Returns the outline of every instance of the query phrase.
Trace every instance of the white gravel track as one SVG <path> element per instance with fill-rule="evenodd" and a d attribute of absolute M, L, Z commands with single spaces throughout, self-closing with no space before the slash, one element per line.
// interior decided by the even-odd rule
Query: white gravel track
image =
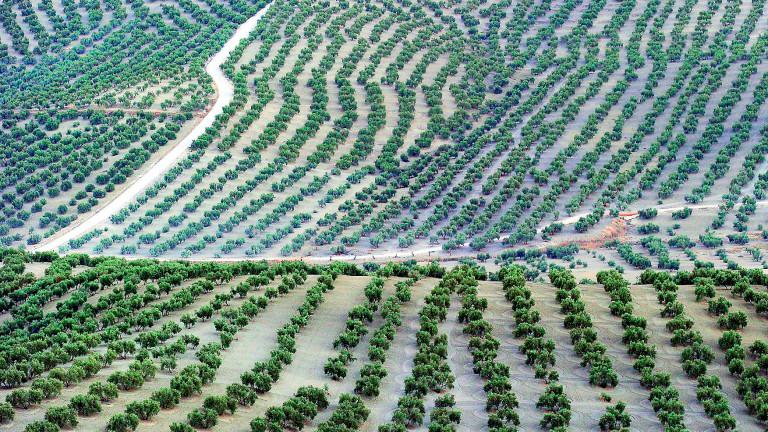
<path fill-rule="evenodd" d="M 143 174 L 134 179 L 132 183 L 105 205 L 86 218 L 78 221 L 37 245 L 30 247 L 30 251 L 56 251 L 70 241 L 106 224 L 110 217 L 134 201 L 139 194 L 159 179 L 181 159 L 187 154 L 192 142 L 204 133 L 207 128 L 212 125 L 215 119 L 232 100 L 234 93 L 234 86 L 219 68 L 241 41 L 247 37 L 267 11 L 270 5 L 267 6 L 238 27 L 233 35 L 225 44 L 222 49 L 209 60 L 205 69 L 212 79 L 217 92 L 217 98 L 212 108 L 187 136 L 182 139 L 169 151 Z M 389 251 L 369 254 L 297 257 L 292 258 L 312 262 L 381 260 L 416 257 L 428 257 L 441 254 L 443 249 L 439 246 L 427 247 L 429 248 Z M 717 208 L 719 203 L 687 205 L 681 202 L 657 207 L 659 213 L 669 213 L 687 207 L 694 209 L 706 209 Z M 557 220 L 565 225 L 571 225 L 591 212 L 585 212 Z M 215 262 L 241 261 L 246 258 L 210 258 Z M 287 258 L 280 256 L 257 258 L 272 261 L 281 261 Z M 768 205 L 767 200 L 758 202 L 758 206 Z M 509 236 L 501 236 L 496 242 L 504 241 Z"/>
<path fill-rule="evenodd" d="M 69 227 L 61 231 L 37 245 L 29 248 L 33 251 L 57 251 L 60 246 L 66 245 L 69 241 L 80 237 L 87 233 L 108 223 L 109 217 L 115 214 L 135 200 L 138 195 L 159 179 L 179 161 L 186 156 L 192 143 L 199 137 L 213 124 L 215 119 L 232 100 L 234 95 L 234 85 L 225 75 L 220 68 L 240 42 L 249 36 L 271 5 L 269 4 L 238 27 L 233 35 L 224 45 L 207 63 L 205 69 L 212 79 L 217 93 L 217 98 L 212 108 L 190 133 L 181 140 L 161 158 L 157 161 L 143 174 L 136 178 L 121 192 L 94 213 L 81 220 L 77 220 Z"/>

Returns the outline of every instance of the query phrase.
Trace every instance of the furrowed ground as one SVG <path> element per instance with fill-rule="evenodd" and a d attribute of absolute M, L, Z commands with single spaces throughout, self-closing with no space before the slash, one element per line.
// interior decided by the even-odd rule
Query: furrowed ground
<path fill-rule="evenodd" d="M 538 266 L 542 259 L 571 258 L 573 266 L 690 269 L 699 261 L 730 268 L 763 266 L 766 132 L 765 1 L 720 0 L 418 1 L 323 2 L 186 0 L 181 2 L 5 2 L 1 34 L 5 63 L 0 87 L 3 110 L 0 235 L 4 244 L 27 248 L 168 259 L 329 258 L 352 260 L 494 258 L 498 265 L 521 259 Z M 216 99 L 216 89 L 202 67 L 237 27 L 258 12 L 262 14 L 253 30 L 230 53 L 221 70 L 234 85 L 234 99 L 172 168 L 137 194 L 124 192 L 190 132 Z M 108 218 L 89 224 L 107 203 L 116 203 Z M 89 230 L 67 235 L 81 225 Z"/>
<path fill-rule="evenodd" d="M 765 273 L 768 128 L 767 5 L 759 0 L 0 0 L 0 429 L 25 432 L 92 431 L 411 431 L 759 431 L 768 428 L 768 277 Z"/>
<path fill-rule="evenodd" d="M 719 270 L 704 268 L 672 274 L 647 270 L 632 284 L 615 270 L 599 272 L 597 279 L 578 282 L 572 272 L 553 266 L 546 278 L 527 282 L 524 266 L 507 266 L 489 274 L 482 267 L 463 265 L 447 271 L 434 264 L 365 265 L 368 270 L 349 264 L 311 265 L 298 262 L 216 264 L 89 258 L 84 255 L 27 254 L 2 249 L 3 296 L 0 353 L 1 363 L 0 418 L 8 430 L 45 431 L 62 428 L 87 431 L 168 430 L 260 431 L 293 429 L 391 431 L 420 426 L 432 430 L 629 430 L 758 431 L 766 427 L 766 308 L 768 280 L 761 270 Z"/>

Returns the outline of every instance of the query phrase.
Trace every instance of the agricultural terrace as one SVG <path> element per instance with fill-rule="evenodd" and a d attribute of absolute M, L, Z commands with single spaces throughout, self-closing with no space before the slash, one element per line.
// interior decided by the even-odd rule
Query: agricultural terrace
<path fill-rule="evenodd" d="M 93 431 L 192 431 L 361 430 L 387 432 L 422 427 L 432 430 L 534 430 L 759 431 L 768 425 L 766 313 L 768 279 L 762 270 L 699 269 L 674 273 L 645 270 L 638 280 L 628 281 L 617 270 L 601 271 L 596 278 L 578 281 L 572 272 L 556 265 L 532 282 L 523 266 L 511 265 L 492 273 L 472 263 L 447 270 L 437 265 L 395 264 L 358 266 L 341 262 L 325 265 L 288 262 L 193 263 L 34 253 L 3 249 L 1 270 L 3 299 L 0 332 L 1 420 L 9 430 L 56 431 L 60 428 Z"/>
<path fill-rule="evenodd" d="M 325 258 L 384 260 L 413 256 L 421 259 L 469 257 L 503 263 L 545 255 L 573 258 L 574 266 L 625 269 L 689 269 L 710 262 L 719 268 L 762 267 L 767 176 L 765 172 L 767 92 L 765 1 L 717 0 L 345 1 L 288 1 L 206 0 L 61 3 L 4 2 L 0 35 L 5 52 L 0 94 L 3 115 L 0 238 L 5 245 L 47 250 L 168 259 Z M 234 97 L 177 162 L 138 194 L 121 194 L 194 127 L 218 94 L 203 66 L 240 24 L 261 13 L 255 26 L 230 52 L 221 69 L 234 88 Z M 111 202 L 116 209 L 96 222 L 92 215 Z"/>

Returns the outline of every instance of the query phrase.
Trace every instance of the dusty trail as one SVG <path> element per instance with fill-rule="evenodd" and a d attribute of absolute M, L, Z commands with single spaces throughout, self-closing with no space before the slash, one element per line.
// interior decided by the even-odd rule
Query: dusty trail
<path fill-rule="evenodd" d="M 61 246 L 101 226 L 107 222 L 108 218 L 132 202 L 137 195 L 151 185 L 185 156 L 192 143 L 199 137 L 213 124 L 215 119 L 232 100 L 234 95 L 234 85 L 226 76 L 220 68 L 240 42 L 248 36 L 269 9 L 271 4 L 265 7 L 238 27 L 233 35 L 215 55 L 207 63 L 205 69 L 207 74 L 212 78 L 214 86 L 217 92 L 217 98 L 212 108 L 192 130 L 188 135 L 181 140 L 159 160 L 142 175 L 135 179 L 129 186 L 94 213 L 87 218 L 77 222 L 68 229 L 60 231 L 57 235 L 42 242 L 34 247 L 30 247 L 31 251 L 42 251 L 57 250 Z"/>
<path fill-rule="evenodd" d="M 307 256 L 286 258 L 282 256 L 261 256 L 252 258 L 246 257 L 238 257 L 200 258 L 199 261 L 233 262 L 256 260 L 264 260 L 274 262 L 294 260 L 320 264 L 334 261 L 357 262 L 376 261 L 397 259 L 428 258 L 436 259 L 448 256 L 443 250 L 441 245 L 426 248 L 414 249 L 404 249 L 390 252 L 359 254 L 343 254 L 327 256 Z M 671 213 L 687 207 L 693 210 L 702 209 L 717 209 L 720 204 L 716 203 L 689 205 L 681 202 L 655 207 L 659 214 Z M 581 217 L 588 216 L 592 212 L 583 212 L 550 223 L 560 222 L 564 225 L 574 225 Z M 490 243 L 499 243 L 509 238 L 509 235 L 504 235 Z M 768 200 L 756 202 L 758 207 L 768 206 Z M 460 248 L 469 248 L 469 243 L 460 244 Z"/>
<path fill-rule="evenodd" d="M 191 262 L 220 262 L 224 263 L 231 262 L 254 261 L 280 262 L 285 261 L 301 261 L 312 264 L 319 264 L 330 263 L 334 261 L 353 262 L 382 261 L 416 259 L 422 260 L 427 259 L 438 260 L 447 258 L 452 259 L 461 258 L 461 254 L 452 255 L 443 251 L 440 245 L 426 248 L 366 254 L 344 254 L 325 256 L 306 256 L 292 257 L 274 256 L 238 257 L 234 256 L 228 257 L 203 257 L 183 260 Z M 715 209 L 719 207 L 719 203 L 714 203 L 691 205 L 685 205 L 685 203 L 675 203 L 656 207 L 660 214 L 670 213 L 687 207 L 693 209 Z M 582 217 L 590 213 L 583 213 L 570 216 L 556 221 L 568 226 L 574 224 Z M 54 250 L 55 248 L 43 244 L 31 249 L 32 252 L 42 250 Z M 142 260 L 147 258 L 146 256 L 123 256 L 122 258 L 128 260 Z M 166 258 L 161 256 L 152 258 L 161 261 L 177 261 L 177 258 Z M 758 207 L 768 206 L 768 200 L 756 202 Z M 509 236 L 505 235 L 497 239 L 492 243 L 503 242 Z M 470 247 L 467 242 L 460 247 Z"/>

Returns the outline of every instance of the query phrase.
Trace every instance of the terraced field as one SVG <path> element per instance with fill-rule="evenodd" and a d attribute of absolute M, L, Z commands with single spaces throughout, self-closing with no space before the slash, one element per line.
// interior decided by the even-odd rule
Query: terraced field
<path fill-rule="evenodd" d="M 418 427 L 433 430 L 592 430 L 759 431 L 768 425 L 766 370 L 766 277 L 762 271 L 700 269 L 675 273 L 645 271 L 637 281 L 628 281 L 615 270 L 599 272 L 597 279 L 578 282 L 572 272 L 553 266 L 545 280 L 526 282 L 524 266 L 507 266 L 490 273 L 481 267 L 465 265 L 446 270 L 436 265 L 397 264 L 356 266 L 350 264 L 310 265 L 302 262 L 221 264 L 90 258 L 84 255 L 27 254 L 3 248 L 0 367 L 0 418 L 3 430 L 56 431 L 60 428 L 91 431 L 172 430 L 266 431 L 302 429 L 324 431 L 355 430 L 400 431 Z"/>
<path fill-rule="evenodd" d="M 544 259 L 568 257 L 575 267 L 634 269 L 691 269 L 706 262 L 730 268 L 763 266 L 766 173 L 766 39 L 765 0 L 631 0 L 305 1 L 195 0 L 110 2 L 4 1 L 0 34 L 3 69 L 1 81 L 0 241 L 7 246 L 139 257 L 239 260 L 246 258 L 370 261 L 477 258 L 503 264 L 522 259 L 535 268 Z M 222 68 L 204 66 L 216 52 Z"/>

